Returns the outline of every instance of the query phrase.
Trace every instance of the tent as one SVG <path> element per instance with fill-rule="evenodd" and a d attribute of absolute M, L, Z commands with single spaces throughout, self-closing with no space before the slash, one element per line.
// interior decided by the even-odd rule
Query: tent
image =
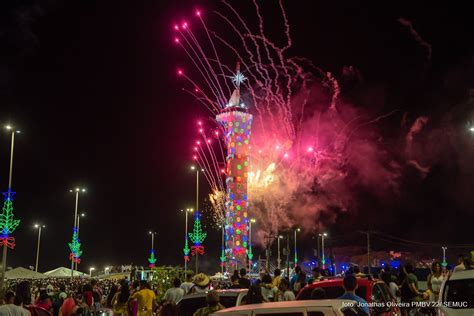
<path fill-rule="evenodd" d="M 11 270 L 5 272 L 5 278 L 8 279 L 36 279 L 45 278 L 45 277 L 42 273 L 36 272 L 32 270 L 21 267 L 18 267 Z"/>
<path fill-rule="evenodd" d="M 43 276 L 50 278 L 70 278 L 71 276 L 71 269 L 63 267 L 60 267 L 53 270 L 45 272 Z M 76 277 L 88 277 L 90 276 L 82 272 L 76 271 L 75 270 L 73 276 Z"/>

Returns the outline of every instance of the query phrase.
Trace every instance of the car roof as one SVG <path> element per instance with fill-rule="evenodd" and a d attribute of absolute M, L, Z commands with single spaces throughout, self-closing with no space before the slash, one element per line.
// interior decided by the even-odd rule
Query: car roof
<path fill-rule="evenodd" d="M 457 280 L 466 279 L 470 279 L 474 278 L 474 269 L 469 270 L 459 271 L 452 273 L 450 280 Z"/>
<path fill-rule="evenodd" d="M 219 295 L 220 296 L 237 296 L 241 293 L 247 293 L 248 291 L 248 289 L 223 289 L 221 290 L 215 290 Z M 201 297 L 206 297 L 209 291 L 205 291 L 207 292 L 194 293 L 190 294 L 184 296 L 183 299 L 187 299 Z"/>
<path fill-rule="evenodd" d="M 296 301 L 274 302 L 255 304 L 244 305 L 225 309 L 217 313 L 233 312 L 253 310 L 264 309 L 294 308 L 303 307 L 333 307 L 337 308 L 341 307 L 343 303 L 355 302 L 351 300 L 341 299 L 331 299 L 329 300 L 312 300 Z"/>
<path fill-rule="evenodd" d="M 310 284 L 306 285 L 306 287 L 311 288 L 321 287 L 338 286 L 342 286 L 343 282 L 343 278 L 334 278 L 332 279 L 327 279 L 319 281 L 314 282 Z M 359 278 L 358 276 L 357 281 L 358 286 L 369 286 L 373 284 L 379 282 L 376 280 L 370 280 L 366 278 Z"/>

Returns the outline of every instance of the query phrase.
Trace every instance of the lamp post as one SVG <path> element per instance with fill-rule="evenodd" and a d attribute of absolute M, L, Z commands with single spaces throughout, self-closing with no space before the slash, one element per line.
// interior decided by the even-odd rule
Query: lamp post
<path fill-rule="evenodd" d="M 89 271 L 90 273 L 89 272 L 91 279 L 92 277 L 92 271 L 96 270 L 95 269 L 94 267 L 90 267 Z"/>
<path fill-rule="evenodd" d="M 300 232 L 301 230 L 300 228 L 296 228 L 294 231 L 294 258 L 295 266 L 296 266 L 298 262 L 297 249 L 297 232 Z"/>
<path fill-rule="evenodd" d="M 149 231 L 149 235 L 151 236 L 151 245 L 150 256 L 148 260 L 149 262 L 149 267 L 154 267 L 155 265 L 156 260 L 155 256 L 154 247 L 154 240 L 156 233 L 155 231 Z"/>
<path fill-rule="evenodd" d="M 321 248 L 322 252 L 321 256 L 322 260 L 321 259 L 323 269 L 325 269 L 325 257 L 324 242 L 324 238 L 328 236 L 327 233 L 323 233 L 321 234 L 320 232 L 319 236 L 321 237 Z"/>
<path fill-rule="evenodd" d="M 220 258 L 221 264 L 221 273 L 223 276 L 224 272 L 224 267 L 226 259 L 225 252 L 225 220 L 222 221 L 224 222 L 220 225 L 221 231 L 221 254 Z"/>
<path fill-rule="evenodd" d="M 77 216 L 77 236 L 79 239 L 80 229 L 80 219 L 81 217 L 85 217 L 87 215 L 83 212 Z M 75 270 L 78 271 L 78 263 L 76 260 L 75 265 Z"/>
<path fill-rule="evenodd" d="M 191 166 L 191 170 L 196 171 L 196 209 L 195 207 L 196 213 L 197 211 L 199 215 L 199 168 L 195 167 L 196 166 Z M 196 269 L 195 273 L 197 273 L 198 267 L 198 259 L 199 255 L 197 254 L 196 253 L 195 260 L 195 269 Z M 204 172 L 204 169 L 201 169 L 202 172 Z"/>
<path fill-rule="evenodd" d="M 188 213 L 192 213 L 194 211 L 193 208 L 188 208 L 185 210 L 181 210 L 181 212 L 185 212 L 185 246 L 183 250 L 184 254 L 184 270 L 186 276 L 188 266 L 189 256 L 190 250 L 188 240 Z"/>
<path fill-rule="evenodd" d="M 284 238 L 282 235 L 278 235 L 277 238 L 278 238 L 277 243 L 278 250 L 277 251 L 277 265 L 278 269 L 281 269 L 281 257 L 280 253 L 281 255 L 280 246 L 280 240 Z"/>
<path fill-rule="evenodd" d="M 41 236 L 42 228 L 44 228 L 47 226 L 39 224 L 35 224 L 34 227 L 34 228 L 38 229 L 38 236 L 37 245 L 36 260 L 35 271 L 38 272 L 39 257 L 40 251 L 40 246 Z"/>
<path fill-rule="evenodd" d="M 12 223 L 10 227 L 3 226 L 1 233 L 3 241 L 3 249 L 2 264 L 0 280 L 0 290 L 3 291 L 4 289 L 4 284 L 5 274 L 7 262 L 7 254 L 8 242 L 9 234 L 13 232 L 19 224 L 19 220 L 13 220 L 13 214 L 11 213 L 12 220 L 11 221 Z M 14 129 L 12 126 L 8 125 L 4 127 L 11 132 L 11 145 L 10 156 L 9 177 L 8 190 L 6 194 L 4 193 L 5 203 L 11 203 L 12 193 L 12 178 L 14 147 L 15 134 L 19 134 L 21 131 Z M 5 211 L 1 212 L 4 216 Z M 14 241 L 13 244 L 11 247 L 14 247 Z"/>
<path fill-rule="evenodd" d="M 70 190 L 71 194 L 73 191 L 75 194 L 75 206 L 74 217 L 73 236 L 73 240 L 72 242 L 74 250 L 72 248 L 71 251 L 71 278 L 73 278 L 74 268 L 74 263 L 79 259 L 80 253 L 78 257 L 76 252 L 75 254 L 75 252 L 77 247 L 81 248 L 80 247 L 78 236 L 78 230 L 77 226 L 78 220 L 78 209 L 79 193 L 81 192 L 85 193 L 87 189 L 78 187 L 73 190 Z"/>
<path fill-rule="evenodd" d="M 442 248 L 443 254 L 443 259 L 442 266 L 445 267 L 447 266 L 446 255 L 446 253 L 447 247 L 443 246 Z"/>
<path fill-rule="evenodd" d="M 249 273 L 251 272 L 252 262 L 253 257 L 252 246 L 252 224 L 257 222 L 255 218 L 251 218 L 249 222 L 249 241 L 248 245 L 249 249 L 248 250 L 249 268 Z"/>

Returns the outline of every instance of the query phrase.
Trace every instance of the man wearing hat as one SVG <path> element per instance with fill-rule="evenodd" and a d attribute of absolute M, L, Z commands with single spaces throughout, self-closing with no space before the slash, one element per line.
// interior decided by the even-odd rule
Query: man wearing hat
<path fill-rule="evenodd" d="M 193 293 L 205 293 L 209 288 L 210 282 L 210 278 L 206 275 L 204 273 L 200 273 L 196 275 L 195 275 L 193 279 L 194 286 L 191 288 L 190 292 Z"/>
<path fill-rule="evenodd" d="M 225 308 L 224 306 L 219 303 L 220 299 L 218 293 L 215 291 L 209 291 L 206 297 L 207 306 L 199 309 L 192 315 L 195 316 L 207 316 Z"/>

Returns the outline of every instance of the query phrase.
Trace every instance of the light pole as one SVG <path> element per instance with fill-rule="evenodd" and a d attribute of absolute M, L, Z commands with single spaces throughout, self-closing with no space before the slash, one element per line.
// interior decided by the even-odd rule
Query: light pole
<path fill-rule="evenodd" d="M 252 224 L 257 222 L 255 218 L 251 218 L 249 222 L 249 241 L 248 245 L 249 249 L 248 250 L 249 268 L 249 274 L 251 271 L 252 261 L 253 257 L 252 246 Z"/>
<path fill-rule="evenodd" d="M 442 248 L 443 254 L 443 259 L 442 266 L 445 267 L 447 266 L 446 255 L 446 253 L 447 247 L 443 246 Z"/>
<path fill-rule="evenodd" d="M 80 219 L 81 217 L 85 217 L 87 215 L 84 212 L 80 214 L 77 217 L 77 236 L 79 239 L 80 231 Z M 75 270 L 78 271 L 78 263 L 76 260 L 75 265 Z"/>
<path fill-rule="evenodd" d="M 220 259 L 221 263 L 221 273 L 223 276 L 224 272 L 224 267 L 226 259 L 225 252 L 225 218 L 220 226 L 221 230 L 221 255 Z"/>
<path fill-rule="evenodd" d="M 184 267 L 185 277 L 187 272 L 188 266 L 189 256 L 190 250 L 188 240 L 188 213 L 192 213 L 194 211 L 193 208 L 188 208 L 185 210 L 181 210 L 181 212 L 185 212 L 185 246 L 183 250 L 184 254 Z"/>
<path fill-rule="evenodd" d="M 155 256 L 154 247 L 154 240 L 156 233 L 155 231 L 149 231 L 149 235 L 151 236 L 151 243 L 150 258 L 148 259 L 149 263 L 149 267 L 154 267 L 155 265 L 156 260 Z"/>
<path fill-rule="evenodd" d="M 277 236 L 278 240 L 277 241 L 277 248 L 278 246 L 277 255 L 277 263 L 278 269 L 281 269 L 281 257 L 280 252 L 281 254 L 280 247 L 280 240 L 284 238 L 282 235 Z"/>
<path fill-rule="evenodd" d="M 197 211 L 199 215 L 199 168 L 195 167 L 196 166 L 191 166 L 191 170 L 196 170 L 196 209 L 195 207 L 196 213 Z M 195 259 L 195 273 L 197 273 L 198 267 L 198 260 L 199 254 L 196 254 Z M 204 172 L 204 169 L 201 169 L 202 172 Z"/>
<path fill-rule="evenodd" d="M 296 267 L 298 262 L 297 249 L 297 232 L 300 232 L 301 230 L 300 228 L 296 228 L 294 231 L 294 259 L 295 265 Z"/>
<path fill-rule="evenodd" d="M 90 278 L 92 278 L 92 271 L 96 270 L 95 269 L 94 267 L 90 267 L 89 272 L 90 270 Z"/>
<path fill-rule="evenodd" d="M 324 238 L 328 236 L 327 233 L 320 233 L 319 235 L 321 238 L 321 248 L 322 252 L 321 256 L 322 260 L 321 259 L 323 269 L 325 269 L 325 255 L 324 242 Z"/>
<path fill-rule="evenodd" d="M 15 228 L 19 225 L 19 221 L 13 221 L 13 214 L 12 216 L 12 222 L 18 223 L 12 227 L 3 227 L 2 236 L 4 240 L 3 243 L 3 252 L 1 273 L 0 280 L 0 289 L 2 292 L 4 288 L 5 270 L 6 272 L 7 258 L 8 238 L 10 233 L 12 233 Z M 5 202 L 11 202 L 12 195 L 12 172 L 13 164 L 14 146 L 15 134 L 19 134 L 20 132 L 19 130 L 15 130 L 12 126 L 8 125 L 4 127 L 9 131 L 11 131 L 11 145 L 10 158 L 9 177 L 8 190 L 6 196 L 4 192 Z M 12 247 L 14 247 L 14 241 Z"/>
<path fill-rule="evenodd" d="M 38 229 L 38 236 L 37 245 L 36 260 L 35 271 L 38 272 L 39 257 L 40 251 L 40 246 L 41 236 L 42 228 L 44 228 L 47 226 L 39 224 L 35 224 L 34 227 Z"/>
<path fill-rule="evenodd" d="M 74 274 L 74 263 L 79 259 L 80 253 L 78 257 L 76 251 L 76 250 L 80 250 L 80 246 L 78 236 L 78 230 L 77 226 L 78 220 L 78 207 L 79 193 L 81 192 L 85 193 L 87 189 L 78 187 L 73 190 L 70 190 L 71 194 L 73 191 L 75 194 L 75 205 L 74 218 L 73 235 L 73 239 L 72 243 L 73 245 L 73 249 L 71 249 L 71 255 L 70 253 L 71 261 L 71 278 L 73 278 Z"/>

